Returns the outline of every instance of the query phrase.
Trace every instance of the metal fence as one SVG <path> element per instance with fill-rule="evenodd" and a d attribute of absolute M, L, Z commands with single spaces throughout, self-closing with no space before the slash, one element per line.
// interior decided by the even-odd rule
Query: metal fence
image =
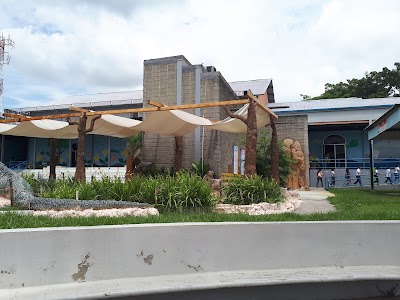
<path fill-rule="evenodd" d="M 347 178 L 342 176 L 336 177 L 329 177 L 325 178 L 324 187 L 327 191 L 331 188 L 340 188 L 361 187 L 365 186 L 370 188 L 371 182 L 371 178 L 369 174 L 367 175 L 361 175 L 358 181 L 355 176 L 351 176 Z M 374 186 L 391 186 L 395 185 L 396 187 L 400 185 L 400 181 L 399 177 L 395 177 L 393 173 L 389 179 L 383 174 L 379 174 L 378 176 L 374 176 Z"/>
<path fill-rule="evenodd" d="M 360 167 L 364 169 L 370 168 L 370 158 L 358 158 L 336 159 L 326 159 L 310 158 L 310 167 L 315 168 L 321 168 L 325 169 L 336 168 L 356 168 Z M 374 166 L 380 168 L 387 168 L 388 166 L 393 167 L 400 164 L 400 158 L 374 158 Z"/>

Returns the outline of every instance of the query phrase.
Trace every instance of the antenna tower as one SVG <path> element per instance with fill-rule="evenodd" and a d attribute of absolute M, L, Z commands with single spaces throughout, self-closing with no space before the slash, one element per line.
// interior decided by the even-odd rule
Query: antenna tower
<path fill-rule="evenodd" d="M 3 65 L 9 64 L 11 56 L 5 51 L 6 46 L 7 47 L 13 48 L 16 44 L 10 38 L 10 36 L 6 37 L 4 37 L 1 33 L 0 40 L 0 117 L 2 117 L 3 113 L 2 105 L 3 85 Z"/>

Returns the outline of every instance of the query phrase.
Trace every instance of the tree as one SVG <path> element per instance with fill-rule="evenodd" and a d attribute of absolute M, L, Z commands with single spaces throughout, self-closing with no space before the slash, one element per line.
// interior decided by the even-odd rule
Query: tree
<path fill-rule="evenodd" d="M 270 141 L 264 131 L 259 134 L 257 145 L 257 164 L 256 162 L 257 170 L 257 174 L 261 175 L 267 178 L 273 178 L 273 172 L 272 167 L 273 163 L 272 152 L 272 137 Z M 290 156 L 286 152 L 282 143 L 283 142 L 278 142 L 277 147 L 279 154 L 278 166 L 279 168 L 279 182 L 281 186 L 285 186 L 287 183 L 290 174 L 292 170 L 292 165 L 294 162 Z"/>
<path fill-rule="evenodd" d="M 276 181 L 279 185 L 280 184 L 279 163 L 280 157 L 278 141 L 275 119 L 272 116 L 270 119 L 270 125 L 272 130 L 271 141 L 271 175 L 272 179 Z"/>
<path fill-rule="evenodd" d="M 225 106 L 222 106 L 229 117 L 238 119 L 245 123 L 247 127 L 246 136 L 246 150 L 245 169 L 244 174 L 250 176 L 257 174 L 256 167 L 256 157 L 257 135 L 257 121 L 256 110 L 257 104 L 255 96 L 248 90 L 247 95 L 249 99 L 247 118 L 243 116 L 233 113 Z"/>
<path fill-rule="evenodd" d="M 49 179 L 55 179 L 56 177 L 56 168 L 57 160 L 56 147 L 57 141 L 55 138 L 51 138 L 50 141 L 50 170 Z"/>
<path fill-rule="evenodd" d="M 182 169 L 183 163 L 183 156 L 184 140 L 183 136 L 176 136 L 175 139 L 175 147 L 174 166 L 174 172 L 177 172 Z"/>
<path fill-rule="evenodd" d="M 355 78 L 347 80 L 347 82 L 341 82 L 334 84 L 329 83 L 325 84 L 325 92 L 318 96 L 312 98 L 307 95 L 301 95 L 304 100 L 308 100 L 342 98 L 357 97 L 366 99 L 371 98 L 400 97 L 400 63 L 396 62 L 393 69 L 389 69 L 385 67 L 380 71 L 373 71 L 369 73 L 366 73 L 364 77 L 360 79 Z"/>
<path fill-rule="evenodd" d="M 76 121 L 72 121 L 68 116 L 67 120 L 70 125 L 78 125 L 78 135 L 77 156 L 75 178 L 76 181 L 86 183 L 85 165 L 84 158 L 85 146 L 86 134 L 94 130 L 94 122 L 102 116 L 100 115 L 94 116 L 91 120 L 90 127 L 86 128 L 87 119 L 86 112 L 82 112 L 80 116 L 78 117 Z"/>
<path fill-rule="evenodd" d="M 126 173 L 125 178 L 128 182 L 131 178 L 132 174 L 134 170 L 134 160 L 139 154 L 139 152 L 143 144 L 143 133 L 141 132 L 131 136 L 126 139 L 127 143 L 126 148 L 127 152 L 126 163 Z"/>

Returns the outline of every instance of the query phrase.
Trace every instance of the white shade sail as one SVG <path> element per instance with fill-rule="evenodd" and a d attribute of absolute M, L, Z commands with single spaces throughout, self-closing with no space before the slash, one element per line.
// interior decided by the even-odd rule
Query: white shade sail
<path fill-rule="evenodd" d="M 161 111 L 152 113 L 139 125 L 135 127 L 141 131 L 159 134 L 175 136 L 183 136 L 193 131 L 196 127 L 201 126 L 211 125 L 214 123 L 209 120 L 180 110 L 172 110 L 168 111 Z"/>
<path fill-rule="evenodd" d="M 125 138 L 141 131 L 146 132 L 174 136 L 183 136 L 193 131 L 196 127 L 201 126 L 216 130 L 235 133 L 246 132 L 247 127 L 241 120 L 229 117 L 218 122 L 213 122 L 210 120 L 181 110 L 153 111 L 144 121 L 140 121 L 113 115 L 102 115 L 94 124 L 94 130 L 88 134 L 111 136 L 114 137 Z M 78 137 L 77 125 L 69 125 L 68 122 L 45 119 L 41 120 L 26 121 L 22 122 L 17 125 L 0 123 L 0 134 L 7 135 L 48 138 L 71 139 Z M 256 109 L 257 119 L 257 127 L 260 128 L 264 127 L 270 123 L 270 117 L 273 113 L 257 105 Z M 248 104 L 246 104 L 235 113 L 246 117 L 248 110 Z M 87 127 L 90 127 L 90 121 L 95 116 L 88 116 Z"/>

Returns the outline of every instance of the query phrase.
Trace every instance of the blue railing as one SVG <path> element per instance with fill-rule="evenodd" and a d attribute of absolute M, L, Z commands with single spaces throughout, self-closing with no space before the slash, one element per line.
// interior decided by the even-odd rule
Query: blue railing
<path fill-rule="evenodd" d="M 370 168 L 370 158 L 359 158 L 337 159 L 320 159 L 310 159 L 310 168 L 320 168 L 324 169 L 337 168 L 356 168 L 360 167 L 364 169 Z M 388 166 L 392 168 L 399 164 L 400 166 L 400 158 L 374 158 L 374 167 L 383 168 L 387 168 Z"/>
<path fill-rule="evenodd" d="M 27 161 L 10 161 L 5 163 L 5 165 L 9 168 L 13 170 L 20 170 L 27 169 Z"/>

